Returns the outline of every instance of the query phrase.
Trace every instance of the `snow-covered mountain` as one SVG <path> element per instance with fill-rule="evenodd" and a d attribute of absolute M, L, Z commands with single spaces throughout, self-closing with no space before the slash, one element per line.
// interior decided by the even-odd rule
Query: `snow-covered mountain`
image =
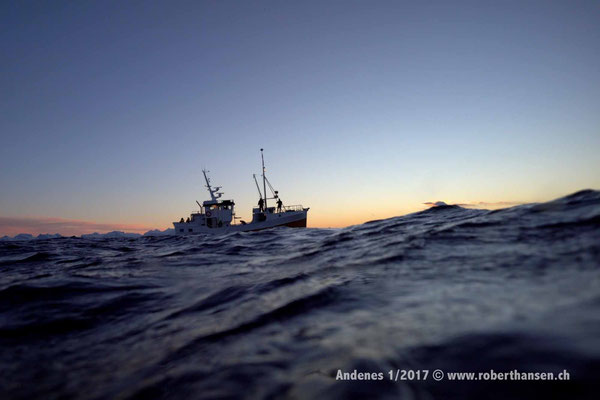
<path fill-rule="evenodd" d="M 86 239 L 92 239 L 115 238 L 137 238 L 142 236 L 141 234 L 135 233 L 127 233 L 120 231 L 114 231 L 103 234 L 97 233 L 97 232 L 90 234 L 85 234 L 81 235 L 81 238 Z"/>
<path fill-rule="evenodd" d="M 174 228 L 170 228 L 162 231 L 157 229 L 148 231 L 142 235 L 138 233 L 130 233 L 119 231 L 114 231 L 106 233 L 100 233 L 84 234 L 80 238 L 87 239 L 122 238 L 138 238 L 144 236 L 148 237 L 153 236 L 159 236 L 174 235 Z M 0 237 L 0 241 L 38 240 L 59 238 L 64 237 L 58 233 L 54 234 L 40 234 L 34 237 L 32 234 L 22 233 L 13 237 L 7 236 Z"/>
<path fill-rule="evenodd" d="M 10 241 L 27 240 L 48 239 L 59 238 L 63 236 L 59 234 L 39 234 L 38 236 L 34 236 L 30 234 L 25 233 L 21 233 L 21 234 L 16 235 L 13 237 L 8 236 L 4 236 L 0 238 L 0 241 Z"/>

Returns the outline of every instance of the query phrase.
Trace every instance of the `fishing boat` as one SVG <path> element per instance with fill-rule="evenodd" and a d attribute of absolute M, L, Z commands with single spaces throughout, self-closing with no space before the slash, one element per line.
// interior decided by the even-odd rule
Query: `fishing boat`
<path fill-rule="evenodd" d="M 263 149 L 261 149 L 262 171 L 262 192 L 255 174 L 253 175 L 259 195 L 258 207 L 252 208 L 252 219 L 249 223 L 235 216 L 235 204 L 233 200 L 220 200 L 224 192 L 220 192 L 221 187 L 212 185 L 206 169 L 202 170 L 207 189 L 210 195 L 210 200 L 205 201 L 201 204 L 196 201 L 201 210 L 192 213 L 185 221 L 183 217 L 179 222 L 174 222 L 175 234 L 184 235 L 204 233 L 225 233 L 243 231 L 255 231 L 282 226 L 293 227 L 306 227 L 309 208 L 305 208 L 301 205 L 284 205 L 280 199 L 278 191 L 274 190 L 265 173 L 265 169 Z M 271 197 L 267 197 L 267 184 L 271 193 Z M 273 200 L 275 205 L 270 206 L 269 200 Z"/>

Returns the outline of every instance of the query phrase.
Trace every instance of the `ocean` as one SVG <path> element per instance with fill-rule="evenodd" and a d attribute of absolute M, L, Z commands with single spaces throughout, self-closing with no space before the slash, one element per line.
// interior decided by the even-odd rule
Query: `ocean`
<path fill-rule="evenodd" d="M 431 399 L 597 398 L 600 379 L 600 192 L 587 190 L 549 202 L 491 211 L 442 206 L 407 215 L 340 229 L 305 229 L 283 228 L 218 236 L 115 238 L 86 239 L 76 238 L 0 242 L 0 399 L 171 399 L 384 398 Z M 475 373 L 478 379 L 458 380 L 456 373 Z M 513 379 L 491 379 L 495 374 L 512 372 Z M 542 373 L 553 373 L 555 380 L 534 379 Z"/>

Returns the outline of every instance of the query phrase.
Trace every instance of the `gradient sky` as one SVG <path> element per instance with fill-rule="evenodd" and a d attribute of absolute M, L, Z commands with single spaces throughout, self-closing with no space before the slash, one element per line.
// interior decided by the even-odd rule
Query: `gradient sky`
<path fill-rule="evenodd" d="M 260 172 L 260 147 L 265 148 L 267 174 L 286 204 L 310 206 L 309 227 L 343 226 L 420 210 L 425 202 L 480 203 L 545 201 L 585 188 L 600 189 L 600 2 L 566 1 L 439 1 L 270 1 L 266 2 L 4 1 L 0 6 L 1 51 L 0 76 L 0 215 L 4 220 L 51 221 L 66 219 L 98 224 L 164 229 L 197 208 L 194 201 L 207 199 L 200 168 L 210 168 L 213 182 L 236 201 L 238 215 L 248 219 L 258 196 L 251 174 Z M 0 224 L 0 235 L 9 232 L 9 226 Z"/>

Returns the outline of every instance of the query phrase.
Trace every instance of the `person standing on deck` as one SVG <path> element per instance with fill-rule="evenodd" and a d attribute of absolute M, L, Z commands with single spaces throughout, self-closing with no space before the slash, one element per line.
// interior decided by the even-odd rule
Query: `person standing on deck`
<path fill-rule="evenodd" d="M 258 205 L 261 213 L 262 212 L 264 211 L 264 202 L 262 198 L 263 197 L 261 197 L 258 202 Z"/>
<path fill-rule="evenodd" d="M 279 214 L 282 210 L 282 208 L 283 204 L 281 199 L 279 198 L 277 202 L 277 211 Z"/>

